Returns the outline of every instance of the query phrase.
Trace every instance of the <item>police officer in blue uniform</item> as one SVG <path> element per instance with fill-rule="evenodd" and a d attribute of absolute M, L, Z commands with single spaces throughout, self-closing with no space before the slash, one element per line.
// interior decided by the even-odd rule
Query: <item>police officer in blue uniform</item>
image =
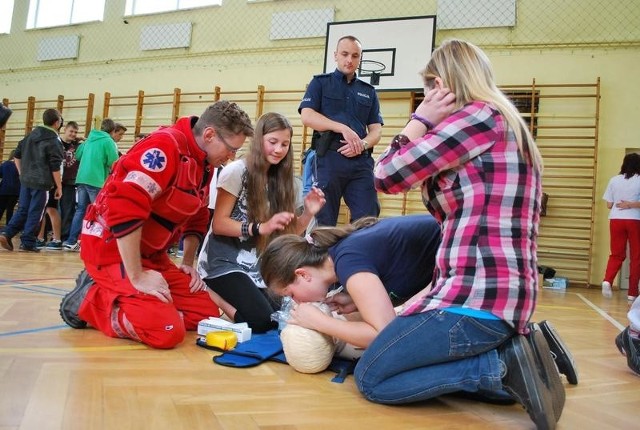
<path fill-rule="evenodd" d="M 324 191 L 326 204 L 316 216 L 319 225 L 335 226 L 339 212 L 340 200 L 342 196 L 350 210 L 350 221 L 366 216 L 379 216 L 380 209 L 373 181 L 373 168 L 372 147 L 380 141 L 383 121 L 380 111 L 379 101 L 374 87 L 356 77 L 361 58 L 362 48 L 358 39 L 352 36 L 345 36 L 339 39 L 334 56 L 338 68 L 333 72 L 314 76 L 310 83 L 298 109 L 303 123 L 314 130 L 312 145 L 316 152 L 314 171 L 314 179 L 318 187 Z"/>

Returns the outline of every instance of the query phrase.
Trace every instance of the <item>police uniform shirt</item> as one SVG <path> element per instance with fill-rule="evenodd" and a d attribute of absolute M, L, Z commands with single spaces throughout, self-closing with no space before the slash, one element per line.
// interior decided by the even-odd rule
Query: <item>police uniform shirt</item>
<path fill-rule="evenodd" d="M 367 125 L 378 123 L 383 124 L 378 97 L 373 86 L 357 78 L 348 83 L 345 75 L 337 69 L 333 72 L 314 76 L 310 83 L 297 112 L 301 112 L 303 108 L 310 108 L 332 120 L 347 125 L 362 138 L 367 136 Z"/>

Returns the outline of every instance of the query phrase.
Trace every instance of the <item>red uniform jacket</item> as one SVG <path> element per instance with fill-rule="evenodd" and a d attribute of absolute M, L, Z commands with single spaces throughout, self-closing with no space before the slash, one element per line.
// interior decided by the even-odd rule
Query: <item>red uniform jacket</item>
<path fill-rule="evenodd" d="M 180 118 L 172 127 L 158 129 L 136 144 L 114 164 L 113 170 L 95 201 L 88 209 L 83 222 L 81 256 L 84 261 L 97 265 L 113 264 L 122 261 L 115 240 L 142 226 L 141 254 L 145 259 L 163 255 L 179 233 L 204 235 L 208 227 L 208 201 L 209 167 L 206 162 L 206 154 L 196 143 L 191 129 L 197 117 Z"/>

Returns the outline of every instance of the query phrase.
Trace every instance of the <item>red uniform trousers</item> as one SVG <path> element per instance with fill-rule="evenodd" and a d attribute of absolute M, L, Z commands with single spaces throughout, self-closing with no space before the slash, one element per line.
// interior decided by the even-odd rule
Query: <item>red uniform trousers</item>
<path fill-rule="evenodd" d="M 610 219 L 610 248 L 611 252 L 607 264 L 604 280 L 612 284 L 616 276 L 627 256 L 627 243 L 629 244 L 630 262 L 629 286 L 628 295 L 638 297 L 638 284 L 640 281 L 640 220 L 628 219 Z"/>
<path fill-rule="evenodd" d="M 173 303 L 164 303 L 154 296 L 141 293 L 131 283 L 126 274 L 122 263 L 100 266 L 85 263 L 87 271 L 95 281 L 95 285 L 90 288 L 78 312 L 80 318 L 93 327 L 112 337 L 129 338 L 156 348 L 171 348 L 182 342 L 185 336 L 186 330 L 196 330 L 199 321 L 212 316 L 219 316 L 219 309 L 206 291 L 190 292 L 189 288 L 190 276 L 182 272 L 165 254 L 157 260 L 143 260 L 143 268 L 159 271 L 168 283 Z"/>

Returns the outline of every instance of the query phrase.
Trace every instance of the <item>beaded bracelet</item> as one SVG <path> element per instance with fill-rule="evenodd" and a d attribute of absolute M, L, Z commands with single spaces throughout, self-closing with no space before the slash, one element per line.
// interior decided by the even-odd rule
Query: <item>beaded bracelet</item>
<path fill-rule="evenodd" d="M 392 141 L 392 145 L 396 145 L 399 147 L 404 145 L 410 142 L 410 140 L 407 135 L 401 134 L 395 135 Z"/>
<path fill-rule="evenodd" d="M 416 120 L 420 122 L 427 127 L 427 130 L 431 130 L 435 127 L 433 123 L 427 119 L 414 113 L 412 113 L 411 118 L 411 120 Z"/>

